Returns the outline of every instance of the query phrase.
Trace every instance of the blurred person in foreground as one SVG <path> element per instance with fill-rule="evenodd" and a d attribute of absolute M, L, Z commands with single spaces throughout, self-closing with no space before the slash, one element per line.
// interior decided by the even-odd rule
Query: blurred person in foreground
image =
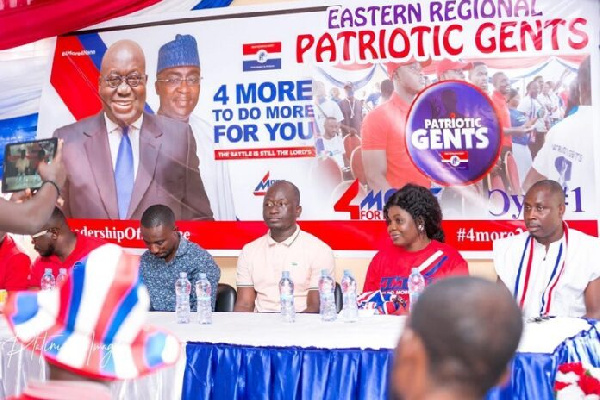
<path fill-rule="evenodd" d="M 442 213 L 438 202 L 429 189 L 408 183 L 389 198 L 383 210 L 390 238 L 379 250 L 369 265 L 362 293 L 359 297 L 359 308 L 375 309 L 382 314 L 403 314 L 409 311 L 407 282 L 413 268 L 417 268 L 425 279 L 427 285 L 440 278 L 451 275 L 468 275 L 468 265 L 456 249 L 444 243 L 444 233 L 441 227 Z"/>
<path fill-rule="evenodd" d="M 127 253 L 117 245 L 106 244 L 90 253 L 87 258 L 81 260 L 82 264 L 70 270 L 66 283 L 56 290 L 48 290 L 37 292 L 17 292 L 10 294 L 4 312 L 9 326 L 19 342 L 44 358 L 49 364 L 49 377 L 47 382 L 29 382 L 22 395 L 8 399 L 36 400 L 80 400 L 84 399 L 105 400 L 112 399 L 108 381 L 134 379 L 175 363 L 180 353 L 180 342 L 168 332 L 145 325 L 149 303 L 148 293 L 138 274 L 138 258 Z"/>
<path fill-rule="evenodd" d="M 391 400 L 470 400 L 483 399 L 489 389 L 503 382 L 508 378 L 510 369 L 509 363 L 518 347 L 523 328 L 520 310 L 505 288 L 489 281 L 474 277 L 454 277 L 439 282 L 426 289 L 415 305 L 409 317 L 395 352 L 389 390 Z"/>

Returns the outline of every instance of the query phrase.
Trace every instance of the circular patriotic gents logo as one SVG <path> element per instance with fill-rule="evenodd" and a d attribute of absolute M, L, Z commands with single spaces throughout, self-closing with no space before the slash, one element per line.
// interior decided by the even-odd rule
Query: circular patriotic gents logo
<path fill-rule="evenodd" d="M 477 88 L 465 82 L 455 81 L 443 81 L 429 87 L 419 94 L 413 103 L 407 119 L 405 140 L 408 152 L 413 162 L 420 171 L 441 185 L 467 185 L 479 180 L 494 166 L 500 151 L 502 130 L 490 99 Z"/>

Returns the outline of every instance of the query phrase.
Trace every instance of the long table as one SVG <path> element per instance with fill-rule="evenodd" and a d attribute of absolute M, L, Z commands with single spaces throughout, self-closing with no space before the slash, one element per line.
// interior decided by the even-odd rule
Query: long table
<path fill-rule="evenodd" d="M 162 370 L 156 374 L 133 381 L 115 383 L 112 388 L 114 397 L 120 399 L 280 399 L 387 399 L 388 374 L 394 348 L 404 327 L 405 318 L 390 316 L 362 316 L 357 323 L 321 322 L 318 315 L 299 314 L 294 324 L 283 323 L 277 314 L 231 313 L 214 313 L 212 325 L 177 325 L 173 313 L 151 313 L 148 322 L 169 329 L 183 341 L 183 356 L 176 366 Z M 600 368 L 600 324 L 582 319 L 554 319 L 539 324 L 527 324 L 513 367 L 511 381 L 506 387 L 494 389 L 488 394 L 488 399 L 551 399 L 556 366 L 562 362 L 580 360 Z M 0 325 L 0 396 L 19 393 L 28 379 L 46 379 L 46 369 L 43 360 L 16 345 L 3 321 Z"/>

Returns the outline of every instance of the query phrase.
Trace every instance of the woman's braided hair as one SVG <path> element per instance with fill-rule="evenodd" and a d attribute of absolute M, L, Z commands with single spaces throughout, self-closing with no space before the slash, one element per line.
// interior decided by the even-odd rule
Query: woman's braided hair
<path fill-rule="evenodd" d="M 424 230 L 428 238 L 436 240 L 440 242 L 444 242 L 444 233 L 441 227 L 443 216 L 440 206 L 437 200 L 430 190 L 424 187 L 412 184 L 407 184 L 391 196 L 387 201 L 383 210 L 385 219 L 388 219 L 388 211 L 390 207 L 397 206 L 404 210 L 411 215 L 416 224 L 422 223 L 424 226 Z"/>

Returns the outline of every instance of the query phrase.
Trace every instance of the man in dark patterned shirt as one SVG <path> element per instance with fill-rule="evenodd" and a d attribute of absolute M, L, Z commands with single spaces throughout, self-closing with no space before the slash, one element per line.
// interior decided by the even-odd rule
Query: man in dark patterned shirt
<path fill-rule="evenodd" d="M 173 211 L 165 205 L 153 205 L 145 210 L 141 219 L 141 235 L 148 250 L 142 255 L 140 265 L 142 279 L 149 292 L 152 311 L 175 311 L 175 284 L 180 272 L 186 272 L 192 287 L 190 298 L 191 311 L 196 311 L 197 305 L 196 301 L 195 284 L 199 277 L 200 273 L 205 273 L 212 286 L 212 305 L 214 310 L 218 283 L 220 276 L 220 270 L 209 253 L 195 243 L 189 241 L 178 232 Z"/>

